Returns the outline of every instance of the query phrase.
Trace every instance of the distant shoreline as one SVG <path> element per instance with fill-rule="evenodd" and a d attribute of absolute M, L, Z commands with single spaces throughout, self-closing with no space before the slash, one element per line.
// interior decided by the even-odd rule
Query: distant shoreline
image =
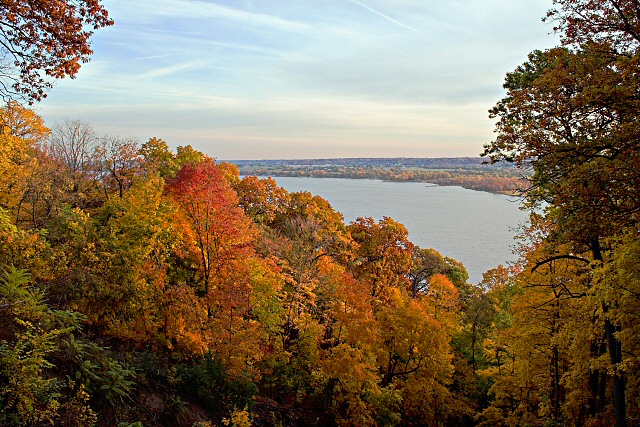
<path fill-rule="evenodd" d="M 489 165 L 480 158 L 461 157 L 463 158 L 374 158 L 271 160 L 237 160 L 229 162 L 237 165 L 241 174 L 280 177 L 338 178 L 353 179 L 376 179 L 393 182 L 423 182 L 441 186 L 457 186 L 468 189 L 498 194 L 517 195 L 527 186 L 521 171 L 512 164 Z"/>

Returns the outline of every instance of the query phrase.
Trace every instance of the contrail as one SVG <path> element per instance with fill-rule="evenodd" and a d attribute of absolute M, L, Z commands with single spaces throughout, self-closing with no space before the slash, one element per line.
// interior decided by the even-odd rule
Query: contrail
<path fill-rule="evenodd" d="M 155 59 L 169 57 L 173 56 L 186 55 L 185 53 L 175 53 L 171 54 L 165 54 L 148 56 L 138 57 L 132 58 L 135 60 L 140 60 Z"/>
<path fill-rule="evenodd" d="M 397 20 L 375 9 L 356 0 L 346 0 L 361 7 L 366 9 L 371 12 L 391 22 L 404 28 L 422 35 L 420 31 Z"/>

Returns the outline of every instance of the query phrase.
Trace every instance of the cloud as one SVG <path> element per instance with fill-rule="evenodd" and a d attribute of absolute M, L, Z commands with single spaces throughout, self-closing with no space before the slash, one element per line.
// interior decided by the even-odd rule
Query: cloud
<path fill-rule="evenodd" d="M 416 155 L 476 155 L 491 138 L 493 125 L 485 112 L 500 98 L 503 75 L 525 59 L 530 47 L 546 47 L 542 42 L 548 29 L 538 22 L 550 0 L 519 2 L 503 0 L 450 0 L 444 8 L 441 2 L 418 0 L 398 0 L 386 3 L 380 0 L 263 0 L 254 2 L 223 0 L 108 0 L 104 1 L 117 25 L 95 33 L 93 62 L 84 65 L 77 79 L 61 81 L 40 108 L 49 125 L 63 118 L 82 119 L 93 123 L 99 132 L 145 139 L 159 135 L 175 145 L 189 144 L 222 158 L 345 156 Z M 388 9 L 381 4 L 393 4 L 393 14 Z"/>
<path fill-rule="evenodd" d="M 183 55 L 187 55 L 184 53 L 170 53 L 166 54 L 154 55 L 138 57 L 132 59 L 138 61 L 143 60 L 158 59 Z"/>
<path fill-rule="evenodd" d="M 399 26 L 422 35 L 422 32 L 393 18 L 388 15 L 381 12 L 356 0 L 346 0 L 349 2 L 357 5 L 387 20 L 388 21 L 393 23 Z"/>
<path fill-rule="evenodd" d="M 301 31 L 309 29 L 307 25 L 265 13 L 256 13 L 206 1 L 196 0 L 115 0 L 118 6 L 128 13 L 139 15 L 139 11 L 144 10 L 147 15 L 146 19 L 157 17 L 162 17 L 173 20 L 189 19 L 206 20 L 227 20 L 249 25 L 265 27 L 282 31 Z"/>
<path fill-rule="evenodd" d="M 92 109 L 90 104 L 76 104 L 71 108 L 48 111 L 48 116 L 57 120 L 67 117 L 80 118 L 94 124 L 99 132 L 137 137 L 141 142 L 153 136 L 162 137 L 174 145 L 190 144 L 220 158 L 250 158 L 315 157 L 332 152 L 336 155 L 369 155 L 426 156 L 436 148 L 425 141 L 437 141 L 448 146 L 449 156 L 456 152 L 471 155 L 476 155 L 480 148 L 461 149 L 460 143 L 479 146 L 490 137 L 491 129 L 485 118 L 484 109 L 477 106 L 456 107 L 448 105 L 431 105 L 362 100 L 345 97 L 337 99 L 332 96 L 308 98 L 280 97 L 257 102 L 251 99 L 225 98 L 204 95 L 197 97 L 190 95 L 178 100 L 171 107 L 151 101 L 139 101 L 126 106 L 127 116 L 122 115 L 123 106 L 116 103 Z M 109 123 L 118 122 L 117 131 L 109 130 Z"/>
<path fill-rule="evenodd" d="M 205 66 L 206 62 L 202 61 L 195 61 L 193 62 L 183 62 L 175 63 L 171 65 L 159 68 L 156 68 L 141 75 L 137 76 L 138 79 L 150 79 L 162 77 L 171 77 L 184 72 L 196 70 Z"/>

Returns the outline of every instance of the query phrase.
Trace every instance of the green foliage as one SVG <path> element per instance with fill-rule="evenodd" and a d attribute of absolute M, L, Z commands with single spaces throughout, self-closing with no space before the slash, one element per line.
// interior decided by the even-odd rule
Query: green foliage
<path fill-rule="evenodd" d="M 389 386 L 381 389 L 378 393 L 373 393 L 369 391 L 363 392 L 363 400 L 367 402 L 372 408 L 374 414 L 373 417 L 377 425 L 381 427 L 390 427 L 399 425 L 401 421 L 400 407 L 400 403 L 402 399 L 400 392 L 393 387 Z"/>
<path fill-rule="evenodd" d="M 88 396 L 84 391 L 84 386 L 75 387 L 75 382 L 67 378 L 50 375 L 56 370 L 52 361 L 53 354 L 59 349 L 63 340 L 79 328 L 80 314 L 71 312 L 51 310 L 45 302 L 43 292 L 30 285 L 28 275 L 23 271 L 10 267 L 0 279 L 0 322 L 5 326 L 0 344 L 0 421 L 7 425 L 30 425 L 44 423 L 64 422 L 68 425 L 89 425 L 95 422 L 95 416 L 87 404 Z"/>
<path fill-rule="evenodd" d="M 83 360 L 77 375 L 78 380 L 83 380 L 87 387 L 94 395 L 101 396 L 110 404 L 114 406 L 124 402 L 124 398 L 129 398 L 135 384 L 132 380 L 135 371 L 124 367 L 118 362 L 109 358 L 103 357 L 99 359 L 99 364 L 90 360 Z"/>
<path fill-rule="evenodd" d="M 223 364 L 215 359 L 210 353 L 190 364 L 178 368 L 178 382 L 183 390 L 191 396 L 195 396 L 204 407 L 216 413 L 222 413 L 236 407 L 251 407 L 253 397 L 257 392 L 256 385 L 248 378 L 230 378 Z"/>

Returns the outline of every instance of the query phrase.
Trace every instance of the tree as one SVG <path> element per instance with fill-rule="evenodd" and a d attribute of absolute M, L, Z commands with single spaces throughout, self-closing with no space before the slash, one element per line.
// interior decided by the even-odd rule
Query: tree
<path fill-rule="evenodd" d="M 186 146 L 178 146 L 176 150 L 174 166 L 176 168 L 176 172 L 182 168 L 186 165 L 190 165 L 195 167 L 198 164 L 204 161 L 212 161 L 212 158 L 199 151 L 194 149 L 190 144 Z"/>
<path fill-rule="evenodd" d="M 6 101 L 13 99 L 23 99 L 30 104 L 46 97 L 46 90 L 52 87 L 51 78 L 56 79 L 76 76 L 82 63 L 87 62 L 92 52 L 89 41 L 93 31 L 113 24 L 105 8 L 100 4 L 100 0 L 29 1 L 23 0 L 5 0 L 0 3 L 0 95 Z"/>
<path fill-rule="evenodd" d="M 577 257 L 553 257 L 553 253 L 562 252 L 551 242 L 544 239 L 532 244 L 522 255 L 521 263 L 525 266 L 521 271 L 511 271 L 507 277 L 497 271 L 485 276 L 487 285 L 492 286 L 487 296 L 496 302 L 494 320 L 497 325 L 486 346 L 486 355 L 491 364 L 485 371 L 495 382 L 491 389 L 494 399 L 490 406 L 480 416 L 484 425 L 612 425 L 614 406 L 611 401 L 610 376 L 606 373 L 613 368 L 607 359 L 601 298 L 597 296 L 591 281 L 592 267 Z"/>
<path fill-rule="evenodd" d="M 520 166 L 534 169 L 526 199 L 533 204 L 551 204 L 555 221 L 563 225 L 556 230 L 560 239 L 571 239 L 591 250 L 597 250 L 601 238 L 615 233 L 638 220 L 637 213 L 640 208 L 635 189 L 640 183 L 640 174 L 636 166 L 640 160 L 640 145 L 637 141 L 640 130 L 635 113 L 640 105 L 636 93 L 640 83 L 640 76 L 635 72 L 640 62 L 640 55 L 613 58 L 600 52 L 596 46 L 589 46 L 575 52 L 560 47 L 545 52 L 537 51 L 530 55 L 529 61 L 507 75 L 505 86 L 509 93 L 491 112 L 491 116 L 499 118 L 496 140 L 485 147 L 485 154 L 495 161 L 503 160 L 516 161 Z"/>
<path fill-rule="evenodd" d="M 108 198 L 109 191 L 116 190 L 120 198 L 122 198 L 124 191 L 131 187 L 133 179 L 136 175 L 140 174 L 141 168 L 138 144 L 134 140 L 115 137 L 105 137 L 100 145 L 96 148 L 96 157 L 100 164 L 102 172 L 101 180 Z"/>
<path fill-rule="evenodd" d="M 377 223 L 371 218 L 359 218 L 347 227 L 352 238 L 358 245 L 356 252 L 356 258 L 352 263 L 356 278 L 367 281 L 370 287 L 370 295 L 375 301 L 376 306 L 385 305 L 398 289 L 405 290 L 409 288 L 409 281 L 406 275 L 411 270 L 412 262 L 412 253 L 414 246 L 408 239 L 408 232 L 404 226 L 390 218 L 386 217 Z"/>
<path fill-rule="evenodd" d="M 637 374 L 640 360 L 640 322 L 638 306 L 640 305 L 640 237 L 637 229 L 631 228 L 612 240 L 613 249 L 609 262 L 603 264 L 594 271 L 595 279 L 594 293 L 597 301 L 603 301 L 598 308 L 609 307 L 608 317 L 614 323 L 620 327 L 616 337 L 620 342 L 620 348 L 624 354 L 623 361 L 620 367 L 625 376 L 627 391 L 626 397 L 630 415 L 637 417 L 638 410 L 640 406 L 638 401 L 640 381 L 640 376 Z"/>
<path fill-rule="evenodd" d="M 92 126 L 88 123 L 76 120 L 76 121 L 67 120 L 55 126 L 45 150 L 54 157 L 62 162 L 73 174 L 80 174 L 85 173 L 91 170 L 94 164 L 94 154 L 99 141 L 97 136 Z"/>
<path fill-rule="evenodd" d="M 44 142 L 49 135 L 50 131 L 44 124 L 43 119 L 33 111 L 25 108 L 16 102 L 9 102 L 1 109 L 0 122 L 2 129 L 2 133 L 12 135 L 24 139 L 30 146 L 35 146 Z"/>
<path fill-rule="evenodd" d="M 83 199 L 86 191 L 94 181 L 97 173 L 96 162 L 96 150 L 98 146 L 99 140 L 93 128 L 90 124 L 80 121 L 72 121 L 68 120 L 54 126 L 47 145 L 42 149 L 50 156 L 61 163 L 67 170 L 73 182 L 72 192 L 77 194 L 78 198 Z"/>
<path fill-rule="evenodd" d="M 176 214 L 177 207 L 163 196 L 163 182 L 159 177 L 153 176 L 145 180 L 139 180 L 123 196 L 109 199 L 97 212 L 96 221 L 87 225 L 96 227 L 88 232 L 90 243 L 83 245 L 92 249 L 90 255 L 69 253 L 72 262 L 84 265 L 85 273 L 81 282 L 76 285 L 76 303 L 87 315 L 87 322 L 113 336 L 136 342 L 143 342 L 156 348 L 168 347 L 182 349 L 196 346 L 182 333 L 185 328 L 190 332 L 197 329 L 198 322 L 190 318 L 189 327 L 181 327 L 186 322 L 180 321 L 190 312 L 196 312 L 198 307 L 189 300 L 188 294 L 178 298 L 180 285 L 174 283 L 167 277 L 171 258 L 183 238 L 178 227 L 170 227 Z M 73 221 L 73 215 L 68 219 L 61 215 L 60 222 Z M 181 300 L 189 301 L 190 307 L 185 308 Z"/>
<path fill-rule="evenodd" d="M 142 165 L 143 169 L 148 172 L 154 172 L 158 174 L 163 178 L 167 178 L 172 176 L 176 173 L 175 166 L 176 168 L 174 155 L 170 150 L 166 141 L 155 137 L 152 137 L 139 148 L 139 153 L 143 160 Z"/>
<path fill-rule="evenodd" d="M 640 128 L 637 118 L 639 102 L 637 95 L 640 79 L 637 70 L 640 63 L 640 52 L 627 55 L 609 55 L 601 45 L 589 44 L 576 50 L 557 48 L 545 52 L 537 51 L 530 55 L 529 61 L 507 75 L 505 86 L 508 95 L 491 110 L 491 116 L 499 118 L 496 140 L 485 147 L 485 154 L 495 161 L 504 160 L 515 161 L 521 166 L 532 168 L 531 186 L 526 195 L 531 206 L 545 206 L 545 216 L 549 220 L 548 239 L 557 243 L 555 247 L 565 251 L 550 255 L 547 261 L 563 258 L 576 258 L 583 254 L 596 263 L 606 263 L 611 249 L 607 240 L 638 224 L 640 208 L 637 192 L 640 176 L 637 166 L 640 162 Z M 602 300 L 605 318 L 604 325 L 613 371 L 613 391 L 617 427 L 626 426 L 625 381 L 623 374 L 623 354 L 619 337 L 621 324 L 607 313 L 616 305 Z"/>
<path fill-rule="evenodd" d="M 429 286 L 429 279 L 436 274 L 443 274 L 453 282 L 461 296 L 465 296 L 473 290 L 467 282 L 468 278 L 468 274 L 464 266 L 459 262 L 451 258 L 442 256 L 440 253 L 433 249 L 424 249 L 416 246 L 413 251 L 412 256 L 413 262 L 412 267 L 407 276 L 411 282 L 411 293 L 414 298 L 423 293 L 428 292 Z"/>
<path fill-rule="evenodd" d="M 49 134 L 49 129 L 45 127 L 42 119 L 31 111 L 24 108 L 14 101 L 0 109 L 0 171 L 0 206 L 10 209 L 18 216 L 19 207 L 26 191 L 28 176 L 36 167 L 36 147 L 44 142 Z"/>
<path fill-rule="evenodd" d="M 250 220 L 237 205 L 237 195 L 225 179 L 222 171 L 212 160 L 205 160 L 198 164 L 187 163 L 167 185 L 167 190 L 183 210 L 186 220 L 192 228 L 194 245 L 198 254 L 200 271 L 202 276 L 204 294 L 208 296 L 215 281 L 220 279 L 226 269 L 231 267 L 230 260 L 241 258 L 255 235 Z"/>
<path fill-rule="evenodd" d="M 604 43 L 620 53 L 638 48 L 640 44 L 640 8 L 637 0 L 554 0 L 554 4 L 558 5 L 559 9 L 553 9 L 548 12 L 546 19 L 556 23 L 555 31 L 561 32 L 563 44 L 578 46 L 591 42 Z"/>
<path fill-rule="evenodd" d="M 289 193 L 284 189 L 278 186 L 276 182 L 273 178 L 260 179 L 256 176 L 246 176 L 235 185 L 234 187 L 238 194 L 240 206 L 244 209 L 246 215 L 253 219 L 257 224 L 271 224 L 276 218 L 278 214 L 283 214 L 289 199 Z"/>

